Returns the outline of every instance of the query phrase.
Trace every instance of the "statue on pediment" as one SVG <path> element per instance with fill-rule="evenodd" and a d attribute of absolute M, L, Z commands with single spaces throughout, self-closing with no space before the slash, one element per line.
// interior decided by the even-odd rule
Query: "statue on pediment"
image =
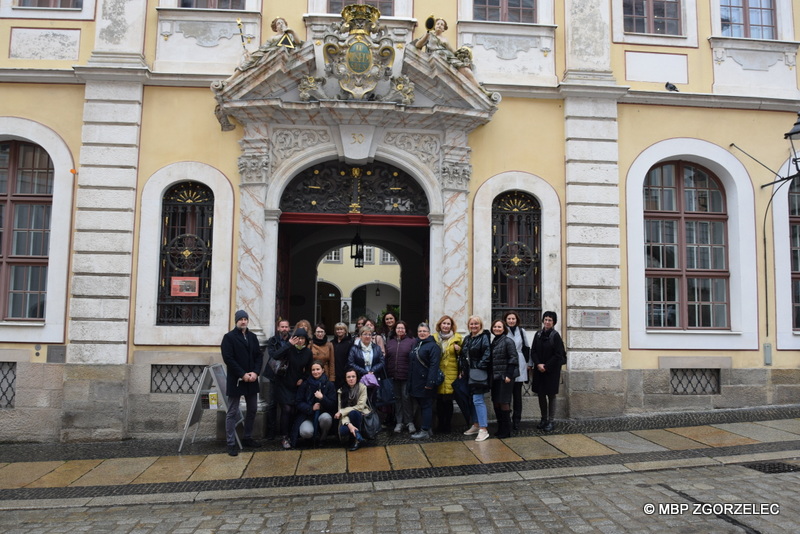
<path fill-rule="evenodd" d="M 282 48 L 287 51 L 293 50 L 303 44 L 295 31 L 289 27 L 287 21 L 282 17 L 277 17 L 271 22 L 271 27 L 275 35 L 269 39 L 255 51 L 251 54 L 245 54 L 241 63 L 236 70 L 243 71 L 248 70 L 257 64 L 265 55 L 271 51 Z"/>
<path fill-rule="evenodd" d="M 432 16 L 427 19 L 426 24 L 427 32 L 421 37 L 413 42 L 414 46 L 420 50 L 424 48 L 428 53 L 440 57 L 459 72 L 476 85 L 481 86 L 475 77 L 473 72 L 472 53 L 469 47 L 464 46 L 454 51 L 443 33 L 448 29 L 447 22 L 442 18 L 436 18 Z"/>

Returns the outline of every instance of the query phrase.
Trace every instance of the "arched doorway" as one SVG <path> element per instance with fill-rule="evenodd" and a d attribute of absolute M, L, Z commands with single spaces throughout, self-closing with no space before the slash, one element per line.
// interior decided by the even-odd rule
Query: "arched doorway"
<path fill-rule="evenodd" d="M 341 261 L 350 263 L 349 246 L 357 233 L 365 243 L 390 252 L 397 263 L 401 265 L 400 286 L 409 289 L 399 291 L 399 305 L 403 319 L 415 322 L 427 319 L 429 305 L 428 286 L 429 242 L 428 200 L 421 186 L 405 171 L 382 162 L 354 165 L 335 161 L 312 166 L 299 173 L 287 186 L 281 198 L 278 251 L 278 272 L 276 288 L 276 316 L 287 317 L 292 321 L 304 318 L 311 320 L 318 319 L 315 292 L 317 285 L 317 262 L 330 251 L 342 247 Z M 358 285 L 364 285 L 374 293 L 381 285 L 365 275 Z"/>

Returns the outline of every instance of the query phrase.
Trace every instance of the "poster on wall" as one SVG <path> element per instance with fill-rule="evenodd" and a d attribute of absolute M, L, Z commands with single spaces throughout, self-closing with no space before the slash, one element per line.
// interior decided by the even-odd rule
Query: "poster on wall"
<path fill-rule="evenodd" d="M 184 297 L 199 296 L 199 277 L 171 277 L 171 296 Z"/>

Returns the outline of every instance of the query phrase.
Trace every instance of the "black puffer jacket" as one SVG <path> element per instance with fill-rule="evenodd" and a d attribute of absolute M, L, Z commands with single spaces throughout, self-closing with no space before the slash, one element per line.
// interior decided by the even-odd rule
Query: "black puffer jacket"
<path fill-rule="evenodd" d="M 492 376 L 494 380 L 503 379 L 507 377 L 512 380 L 519 376 L 519 364 L 518 355 L 514 341 L 506 335 L 503 334 L 494 338 L 491 343 L 492 363 Z"/>
<path fill-rule="evenodd" d="M 469 368 L 484 370 L 488 372 L 491 370 L 491 354 L 490 335 L 488 330 L 484 330 L 483 332 L 475 336 L 470 335 L 464 336 L 462 348 L 459 359 L 459 371 L 465 378 L 469 379 Z M 472 393 L 480 394 L 489 391 L 488 381 L 483 387 L 469 382 L 469 387 Z"/>

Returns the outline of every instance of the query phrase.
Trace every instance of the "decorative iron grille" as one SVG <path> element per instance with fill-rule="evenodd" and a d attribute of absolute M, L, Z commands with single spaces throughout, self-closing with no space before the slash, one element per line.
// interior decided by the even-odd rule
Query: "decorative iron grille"
<path fill-rule="evenodd" d="M 280 211 L 294 213 L 319 213 L 342 214 L 348 213 L 406 215 L 427 215 L 429 210 L 427 198 L 422 188 L 408 173 L 385 163 L 376 162 L 363 166 L 353 166 L 342 162 L 336 161 L 314 166 L 299 173 L 285 189 L 280 205 Z"/>
<path fill-rule="evenodd" d="M 671 376 L 670 381 L 673 395 L 695 395 L 720 394 L 720 369 L 671 369 Z"/>
<path fill-rule="evenodd" d="M 16 368 L 16 362 L 0 362 L 0 409 L 5 408 L 14 408 L 15 396 Z"/>
<path fill-rule="evenodd" d="M 495 198 L 492 208 L 492 317 L 501 317 L 506 311 L 513 310 L 519 315 L 522 326 L 528 329 L 535 329 L 540 325 L 541 307 L 541 271 L 540 242 L 541 210 L 538 201 L 531 195 L 518 191 L 509 191 Z"/>
<path fill-rule="evenodd" d="M 205 366 L 199 365 L 151 365 L 151 393 L 187 393 L 192 394 L 196 392 L 196 387 L 202 375 Z"/>
<path fill-rule="evenodd" d="M 211 275 L 214 197 L 210 189 L 202 184 L 191 182 L 181 182 L 167 191 L 162 200 L 162 227 L 157 321 L 157 325 L 208 325 L 210 316 Z"/>

